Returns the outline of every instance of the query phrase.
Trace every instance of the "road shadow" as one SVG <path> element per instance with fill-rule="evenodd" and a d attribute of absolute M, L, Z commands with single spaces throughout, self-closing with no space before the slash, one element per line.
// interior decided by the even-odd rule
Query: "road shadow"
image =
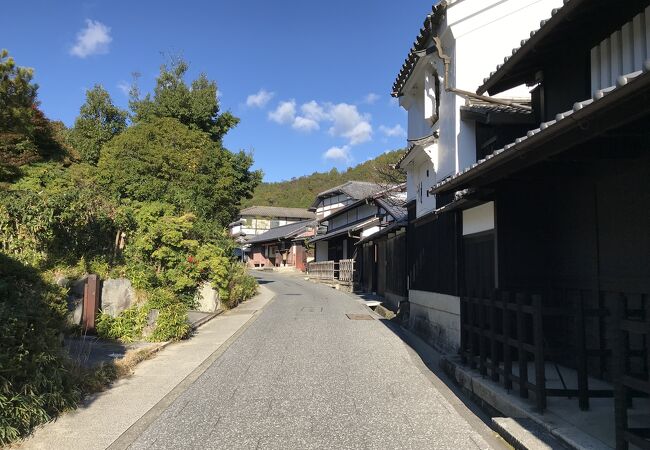
<path fill-rule="evenodd" d="M 472 398 L 472 394 L 465 391 L 444 371 L 441 362 L 445 356 L 454 356 L 441 353 L 412 331 L 405 327 L 401 318 L 397 317 L 391 319 L 382 318 L 377 320 L 396 335 L 414 353 L 410 355 L 415 364 L 440 393 L 441 392 L 457 411 L 463 417 L 472 425 L 472 421 L 481 422 L 491 430 L 497 433 L 491 419 L 501 415 L 495 410 L 484 404 L 477 403 L 478 399 Z M 481 433 L 482 437 L 496 448 L 505 448 L 503 442 L 493 435 Z M 370 294 L 373 300 L 379 297 Z M 459 405 L 463 404 L 465 410 Z"/>

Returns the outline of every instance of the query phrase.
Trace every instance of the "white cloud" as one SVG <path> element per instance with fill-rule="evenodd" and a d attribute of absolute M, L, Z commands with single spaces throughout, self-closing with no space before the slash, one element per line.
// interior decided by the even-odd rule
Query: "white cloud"
<path fill-rule="evenodd" d="M 128 82 L 122 81 L 117 84 L 118 89 L 126 96 L 130 96 L 129 95 L 131 87 Z"/>
<path fill-rule="evenodd" d="M 350 152 L 350 147 L 346 145 L 341 147 L 332 147 L 325 151 L 323 155 L 324 159 L 348 164 L 353 161 Z"/>
<path fill-rule="evenodd" d="M 325 111 L 323 107 L 316 102 L 313 100 L 306 103 L 301 106 L 301 110 L 304 117 L 319 122 L 328 118 L 328 115 Z"/>
<path fill-rule="evenodd" d="M 319 123 L 315 120 L 301 116 L 297 116 L 294 120 L 292 127 L 298 130 L 308 132 L 320 129 Z"/>
<path fill-rule="evenodd" d="M 369 141 L 372 137 L 372 127 L 369 121 L 369 116 L 360 114 L 356 106 L 344 103 L 339 103 L 330 107 L 329 114 L 333 123 L 329 131 L 332 136 L 344 137 L 348 139 L 350 145 L 354 145 Z"/>
<path fill-rule="evenodd" d="M 368 93 L 364 98 L 364 103 L 369 104 L 374 104 L 376 101 L 380 99 L 380 97 L 378 94 L 371 92 L 372 93 Z"/>
<path fill-rule="evenodd" d="M 97 21 L 86 19 L 86 27 L 78 32 L 76 43 L 70 50 L 70 54 L 82 58 L 96 54 L 103 54 L 108 53 L 109 44 L 113 41 L 110 35 L 111 28 Z"/>
<path fill-rule="evenodd" d="M 294 129 L 307 132 L 320 129 L 322 121 L 332 124 L 328 129 L 330 135 L 347 139 L 347 145 L 357 145 L 371 140 L 373 131 L 369 115 L 360 113 L 355 105 L 344 103 L 333 104 L 329 103 L 319 103 L 313 100 L 300 106 L 300 115 L 296 115 L 296 104 L 295 100 L 281 102 L 275 110 L 269 113 L 269 119 L 281 124 L 291 124 Z"/>
<path fill-rule="evenodd" d="M 383 125 L 379 126 L 379 130 L 387 136 L 390 137 L 404 137 L 406 136 L 406 132 L 403 127 L 399 124 L 396 125 L 392 127 L 387 127 Z"/>
<path fill-rule="evenodd" d="M 246 104 L 249 107 L 263 108 L 273 97 L 275 95 L 274 92 L 269 92 L 264 89 L 260 89 L 256 94 L 252 94 L 247 97 Z"/>
<path fill-rule="evenodd" d="M 294 99 L 289 101 L 285 101 L 280 103 L 277 108 L 273 111 L 269 112 L 268 116 L 269 120 L 273 121 L 280 124 L 289 124 L 294 122 L 296 110 L 296 103 Z"/>

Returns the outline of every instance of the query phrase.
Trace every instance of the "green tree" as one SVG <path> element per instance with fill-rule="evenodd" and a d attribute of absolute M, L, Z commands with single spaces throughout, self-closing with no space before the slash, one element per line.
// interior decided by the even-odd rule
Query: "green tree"
<path fill-rule="evenodd" d="M 38 108 L 37 93 L 38 85 L 32 82 L 33 74 L 33 69 L 18 66 L 6 50 L 0 50 L 0 183 L 15 180 L 20 174 L 19 168 L 28 163 L 66 156 L 67 152 L 59 129 L 50 122 Z"/>
<path fill-rule="evenodd" d="M 93 88 L 86 91 L 86 100 L 80 109 L 80 114 L 77 118 L 73 127 L 70 131 L 70 142 L 80 155 L 82 160 L 91 164 L 97 164 L 102 146 L 114 137 L 126 129 L 127 112 L 115 106 L 112 102 L 109 94 L 102 86 L 97 84 Z"/>
<path fill-rule="evenodd" d="M 132 88 L 130 104 L 136 122 L 150 121 L 154 118 L 171 117 L 176 119 L 188 127 L 205 132 L 215 141 L 220 141 L 227 132 L 238 124 L 239 120 L 229 112 L 220 113 L 220 107 L 217 95 L 217 86 L 215 82 L 208 80 L 205 74 L 201 74 L 188 86 L 184 79 L 189 67 L 184 60 L 177 58 L 168 63 L 161 66 L 153 96 L 147 94 L 142 100 L 136 83 Z"/>
<path fill-rule="evenodd" d="M 222 147 L 220 143 L 212 141 L 207 133 L 191 129 L 174 118 L 155 118 L 148 121 L 136 124 L 112 140 L 103 148 L 98 165 L 98 182 L 115 200 L 122 201 L 126 199 L 142 202 L 162 201 L 176 206 L 180 212 L 194 213 L 206 237 L 230 222 L 237 213 L 241 200 L 249 196 L 261 179 L 259 171 L 251 171 L 252 157 L 242 152 L 233 154 Z"/>

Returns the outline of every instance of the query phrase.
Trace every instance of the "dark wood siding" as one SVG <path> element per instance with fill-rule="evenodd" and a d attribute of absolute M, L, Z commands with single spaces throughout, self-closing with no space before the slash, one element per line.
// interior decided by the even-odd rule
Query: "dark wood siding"
<path fill-rule="evenodd" d="M 385 240 L 387 258 L 386 273 L 387 273 L 386 288 L 387 292 L 403 297 L 407 297 L 408 293 L 406 287 L 406 280 L 407 276 L 406 267 L 406 249 L 407 237 L 404 233 Z"/>
<path fill-rule="evenodd" d="M 454 295 L 458 295 L 458 280 L 457 271 L 460 221 L 457 213 L 451 212 L 436 217 L 424 218 L 409 224 L 408 234 L 409 288 L 412 289 Z"/>

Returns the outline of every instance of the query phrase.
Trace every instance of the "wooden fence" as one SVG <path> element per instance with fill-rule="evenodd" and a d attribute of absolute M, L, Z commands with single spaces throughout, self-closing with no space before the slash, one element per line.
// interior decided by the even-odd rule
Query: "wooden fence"
<path fill-rule="evenodd" d="M 343 283 L 352 283 L 354 280 L 354 259 L 347 259 L 337 262 L 331 261 L 311 262 L 308 267 L 308 273 L 310 277 L 321 280 L 337 280 Z"/>
<path fill-rule="evenodd" d="M 650 428 L 635 428 L 630 426 L 628 418 L 634 397 L 646 397 L 650 395 L 650 295 L 571 289 L 556 289 L 543 295 L 495 290 L 490 298 L 469 295 L 461 297 L 461 355 L 464 362 L 510 390 L 516 383 L 520 397 L 527 398 L 533 391 L 538 412 L 545 411 L 547 397 L 560 397 L 577 398 L 580 409 L 589 410 L 590 398 L 614 397 L 615 411 L 616 449 L 627 449 L 630 444 L 643 449 L 650 449 Z M 568 388 L 562 377 L 557 361 L 563 361 L 577 372 L 577 386 Z M 589 388 L 589 372 L 612 379 L 614 390 Z M 563 387 L 549 387 L 546 378 L 546 366 L 554 364 Z M 551 344 L 555 334 L 563 326 L 572 329 L 571 337 L 565 336 L 561 347 Z M 529 374 L 529 366 L 531 362 L 534 374 Z M 573 362 L 567 364 L 567 353 Z"/>
<path fill-rule="evenodd" d="M 335 280 L 335 261 L 324 261 L 322 262 L 311 262 L 308 267 L 308 272 L 309 276 L 317 279 L 324 280 Z"/>

